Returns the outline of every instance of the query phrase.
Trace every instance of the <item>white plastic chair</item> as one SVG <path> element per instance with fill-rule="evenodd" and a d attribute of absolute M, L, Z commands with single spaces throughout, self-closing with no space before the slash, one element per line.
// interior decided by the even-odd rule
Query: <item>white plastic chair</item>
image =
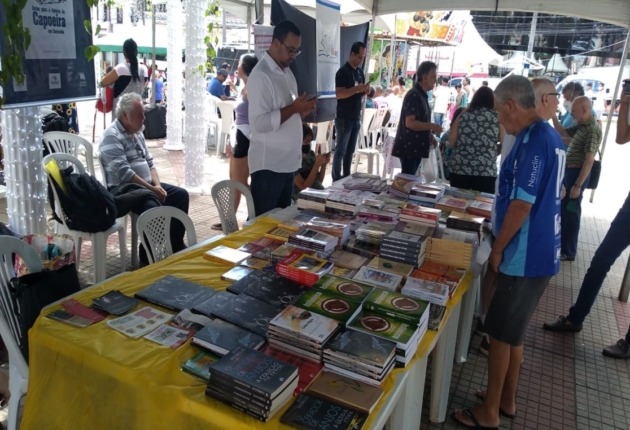
<path fill-rule="evenodd" d="M 250 189 L 240 182 L 231 180 L 223 180 L 213 185 L 211 191 L 212 198 L 218 210 L 221 223 L 224 234 L 226 235 L 239 230 L 238 222 L 236 217 L 235 200 L 235 190 L 238 190 L 246 200 L 248 212 L 248 219 L 255 218 L 255 210 L 253 198 Z"/>
<path fill-rule="evenodd" d="M 146 211 L 138 216 L 136 229 L 139 233 L 141 242 L 145 248 L 148 260 L 150 264 L 164 259 L 173 254 L 172 244 L 170 238 L 170 229 L 172 220 L 176 219 L 183 223 L 186 233 L 188 246 L 196 245 L 197 241 L 196 234 L 193 222 L 187 214 L 178 208 L 167 206 L 159 206 Z"/>
<path fill-rule="evenodd" d="M 219 139 L 217 143 L 217 148 L 216 155 L 218 156 L 226 153 L 226 147 L 229 134 L 233 124 L 234 124 L 234 114 L 235 102 L 230 100 L 222 100 L 217 103 L 217 107 L 221 113 L 221 130 Z"/>
<path fill-rule="evenodd" d="M 95 176 L 94 155 L 93 145 L 85 139 L 75 134 L 58 131 L 44 133 L 43 137 L 45 144 L 50 153 L 64 153 L 72 155 L 79 159 L 82 152 L 84 153 L 85 159 L 85 166 L 87 167 L 87 171 L 90 175 Z"/>
<path fill-rule="evenodd" d="M 357 171 L 359 162 L 361 155 L 367 156 L 368 160 L 368 173 L 372 174 L 374 165 L 376 165 L 376 174 L 380 175 L 380 163 L 379 159 L 381 152 L 379 148 L 378 135 L 379 131 L 381 134 L 381 138 L 383 138 L 384 127 L 383 126 L 383 122 L 388 111 L 387 107 L 384 106 L 376 109 L 369 124 L 365 129 L 365 121 L 362 125 L 362 132 L 358 142 L 359 146 L 356 152 L 355 165 L 355 172 Z M 371 139 L 372 143 L 372 146 L 369 145 Z"/>
<path fill-rule="evenodd" d="M 90 233 L 71 229 L 66 225 L 64 217 L 61 215 L 62 222 L 58 224 L 58 233 L 71 235 L 76 245 L 76 265 L 78 270 L 80 262 L 81 248 L 82 240 L 85 239 L 92 241 L 94 272 L 94 282 L 98 283 L 106 279 L 106 258 L 107 238 L 112 234 L 118 232 L 122 272 L 126 271 L 126 231 L 124 222 L 119 218 L 115 222 L 110 228 L 102 232 Z M 47 167 L 48 163 L 53 160 L 57 163 L 60 169 L 72 165 L 75 173 L 85 173 L 86 171 L 80 160 L 70 154 L 58 153 L 54 153 L 46 156 L 43 160 L 44 171 L 48 172 Z M 59 211 L 62 211 L 58 196 L 57 191 L 53 183 L 54 179 L 48 173 L 48 180 L 53 192 L 55 208 Z"/>
<path fill-rule="evenodd" d="M 369 135 L 370 128 L 377 110 L 373 108 L 365 108 L 361 122 L 361 129 L 359 133 L 357 144 L 357 149 L 355 150 L 354 161 L 354 172 L 358 171 L 358 167 L 361 153 L 359 151 L 365 148 L 364 142 L 365 142 L 364 137 Z"/>
<path fill-rule="evenodd" d="M 331 119 L 330 121 L 326 121 L 314 124 L 317 126 L 317 131 L 315 139 L 315 152 L 323 154 L 327 153 L 331 151 L 331 146 L 333 126 L 333 122 Z"/>
<path fill-rule="evenodd" d="M 23 241 L 11 236 L 0 236 L 0 300 L 2 304 L 0 314 L 0 335 L 7 349 L 9 358 L 9 388 L 11 395 L 8 406 L 8 430 L 17 430 L 18 408 L 21 397 L 26 394 L 29 374 L 28 366 L 18 344 L 19 334 L 19 322 L 12 310 L 12 302 L 9 291 L 9 281 L 16 276 L 14 269 L 14 255 L 19 255 L 25 263 L 30 273 L 40 272 L 42 268 L 42 262 L 35 249 L 30 245 Z"/>
<path fill-rule="evenodd" d="M 218 116 L 217 111 L 217 104 L 222 100 L 217 97 L 210 94 L 206 94 L 205 97 L 206 103 L 205 103 L 207 130 L 207 140 L 206 144 L 207 148 L 211 147 L 210 142 L 211 129 L 214 133 L 214 138 L 217 149 L 219 145 L 219 139 L 221 128 L 221 120 Z"/>

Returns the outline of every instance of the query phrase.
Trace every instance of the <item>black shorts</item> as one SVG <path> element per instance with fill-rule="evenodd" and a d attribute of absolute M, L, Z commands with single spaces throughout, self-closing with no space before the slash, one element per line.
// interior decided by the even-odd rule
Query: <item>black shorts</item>
<path fill-rule="evenodd" d="M 250 144 L 250 140 L 238 129 L 236 132 L 236 144 L 233 149 L 232 154 L 233 158 L 244 158 L 248 156 L 248 153 Z"/>
<path fill-rule="evenodd" d="M 497 279 L 497 287 L 488 311 L 485 322 L 486 333 L 499 341 L 515 346 L 522 345 L 527 326 L 535 310 L 539 300 L 542 296 L 550 280 L 551 276 L 537 277 L 521 277 L 511 276 L 499 273 Z"/>

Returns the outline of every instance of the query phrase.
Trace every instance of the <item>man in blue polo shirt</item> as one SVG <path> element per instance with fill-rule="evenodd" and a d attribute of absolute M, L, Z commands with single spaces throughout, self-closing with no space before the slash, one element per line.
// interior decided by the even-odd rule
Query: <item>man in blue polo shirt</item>
<path fill-rule="evenodd" d="M 224 82 L 225 82 L 229 75 L 227 70 L 223 69 L 218 69 L 216 76 L 212 78 L 208 84 L 207 89 L 208 93 L 223 100 L 227 100 L 228 98 L 225 94 Z"/>
<path fill-rule="evenodd" d="M 514 145 L 500 169 L 494 221 L 498 231 L 489 260 L 490 270 L 497 271 L 497 287 L 487 314 L 485 325 L 490 341 L 488 360 L 488 388 L 477 393 L 485 400 L 480 407 L 455 411 L 453 416 L 461 424 L 468 427 L 498 427 L 500 414 L 513 418 L 516 414 L 516 393 L 523 354 L 523 339 L 527 325 L 550 279 L 559 269 L 560 247 L 560 205 L 566 153 L 560 135 L 536 113 L 534 88 L 527 78 L 515 75 L 504 79 L 495 89 L 495 107 L 499 114 L 499 120 L 508 133 L 517 136 Z"/>

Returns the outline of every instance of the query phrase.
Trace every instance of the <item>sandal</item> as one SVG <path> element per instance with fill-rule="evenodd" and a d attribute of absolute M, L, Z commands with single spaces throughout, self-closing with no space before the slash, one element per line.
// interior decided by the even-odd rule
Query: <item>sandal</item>
<path fill-rule="evenodd" d="M 517 417 L 518 413 L 516 412 L 512 414 L 508 413 L 501 408 L 499 408 L 499 414 L 509 419 L 514 419 Z M 476 394 L 476 398 L 477 397 L 483 401 L 485 401 L 486 394 L 485 390 L 477 390 Z"/>
<path fill-rule="evenodd" d="M 465 409 L 460 412 L 472 421 L 473 425 L 467 423 L 457 417 L 457 411 L 455 411 L 451 414 L 457 423 L 468 428 L 479 430 L 498 430 L 498 427 L 492 427 L 482 426 L 471 410 L 472 409 Z"/>

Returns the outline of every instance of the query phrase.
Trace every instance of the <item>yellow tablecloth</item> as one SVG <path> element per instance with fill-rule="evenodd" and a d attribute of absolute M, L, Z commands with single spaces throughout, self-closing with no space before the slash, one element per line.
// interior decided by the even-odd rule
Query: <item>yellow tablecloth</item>
<path fill-rule="evenodd" d="M 21 428 L 26 430 L 79 429 L 193 429 L 290 428 L 280 423 L 281 411 L 266 424 L 206 396 L 204 382 L 181 371 L 181 364 L 196 354 L 197 349 L 189 343 L 175 350 L 160 346 L 143 338 L 131 339 L 108 327 L 103 322 L 84 328 L 77 328 L 41 316 L 29 333 L 30 353 L 30 372 L 26 404 Z M 263 218 L 250 227 L 206 246 L 182 253 L 140 270 L 124 274 L 76 294 L 75 299 L 88 306 L 94 298 L 114 288 L 130 295 L 166 275 L 175 275 L 222 291 L 230 284 L 219 277 L 231 267 L 206 261 L 202 256 L 204 251 L 220 244 L 237 247 L 246 242 L 255 240 L 278 222 Z M 437 338 L 436 332 L 429 331 L 422 340 L 415 359 L 425 356 L 433 349 Z M 448 308 L 460 302 L 462 295 L 472 282 L 468 274 Z M 386 392 L 392 389 L 396 379 L 405 369 L 396 369 L 383 385 Z M 365 428 L 371 428 L 369 421 Z"/>

